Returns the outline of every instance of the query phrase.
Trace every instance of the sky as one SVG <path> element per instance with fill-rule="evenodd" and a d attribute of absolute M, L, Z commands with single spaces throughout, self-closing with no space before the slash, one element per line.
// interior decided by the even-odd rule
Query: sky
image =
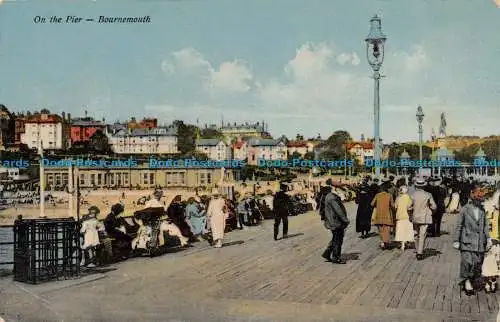
<path fill-rule="evenodd" d="M 373 136 L 373 86 L 372 71 L 366 59 L 365 39 L 369 31 L 369 20 L 375 14 L 382 16 L 382 28 L 387 37 L 380 89 L 381 113 L 381 136 L 385 142 L 418 140 L 415 112 L 419 104 L 424 110 L 424 138 L 430 137 L 432 129 L 438 132 L 441 112 L 446 114 L 448 135 L 499 135 L 500 104 L 500 10 L 492 0 L 250 0 L 2 0 L 0 12 L 0 101 L 13 111 L 48 109 L 55 113 L 68 112 L 75 117 L 87 114 L 111 122 L 131 118 L 156 117 L 166 125 L 177 119 L 202 126 L 206 123 L 266 121 L 273 136 L 328 136 L 338 129 L 348 130 L 354 139 Z M 100 16 L 151 16 L 151 24 L 101 24 L 89 22 L 74 24 L 33 23 L 36 16 L 50 17 L 54 15 L 65 17 L 71 15 L 96 19 Z"/>

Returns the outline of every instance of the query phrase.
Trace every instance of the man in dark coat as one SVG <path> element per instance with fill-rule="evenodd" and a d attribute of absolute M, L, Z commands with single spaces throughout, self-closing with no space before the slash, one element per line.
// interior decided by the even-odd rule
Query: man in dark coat
<path fill-rule="evenodd" d="M 325 228 L 331 231 L 332 238 L 326 250 L 323 252 L 322 257 L 329 261 L 339 264 L 345 264 L 346 262 L 341 259 L 341 250 L 343 242 L 345 230 L 348 227 L 349 223 L 346 210 L 339 196 L 331 192 L 325 197 L 325 218 L 324 222 Z"/>
<path fill-rule="evenodd" d="M 436 204 L 436 208 L 433 212 L 432 217 L 432 224 L 430 227 L 429 233 L 434 237 L 439 237 L 441 233 L 441 224 L 443 216 L 446 210 L 445 200 L 447 193 L 446 188 L 441 184 L 441 180 L 439 177 L 435 177 L 431 182 L 433 184 L 429 186 L 429 190 Z"/>
<path fill-rule="evenodd" d="M 373 211 L 373 207 L 371 205 L 374 196 L 369 189 L 368 185 L 363 183 L 360 188 L 355 201 L 358 205 L 356 217 L 356 232 L 361 233 L 360 238 L 366 238 L 370 232 L 371 228 L 371 219 Z"/>
<path fill-rule="evenodd" d="M 463 207 L 468 203 L 472 188 L 472 180 L 463 179 L 461 183 L 460 184 L 460 193 L 459 191 L 460 199 L 460 206 Z"/>
<path fill-rule="evenodd" d="M 286 193 L 288 189 L 287 185 L 280 183 L 280 191 L 275 194 L 273 201 L 273 208 L 275 220 L 274 227 L 274 240 L 278 240 L 279 227 L 281 222 L 283 222 L 283 239 L 287 238 L 288 230 L 288 216 L 293 210 L 290 198 Z"/>

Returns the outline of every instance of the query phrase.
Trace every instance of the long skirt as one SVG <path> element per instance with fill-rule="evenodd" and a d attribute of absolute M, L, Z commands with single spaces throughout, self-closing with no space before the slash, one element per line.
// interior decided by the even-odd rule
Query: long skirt
<path fill-rule="evenodd" d="M 453 193 L 451 197 L 451 201 L 448 207 L 447 212 L 450 213 L 454 213 L 458 211 L 459 205 L 460 197 L 458 193 Z"/>
<path fill-rule="evenodd" d="M 396 222 L 395 235 L 395 241 L 404 242 L 413 242 L 414 240 L 414 235 L 413 224 L 408 220 L 410 219 L 402 219 L 404 220 L 399 220 Z"/>
<path fill-rule="evenodd" d="M 201 216 L 203 217 L 191 217 L 188 222 L 189 225 L 190 223 L 191 231 L 195 236 L 201 235 L 206 233 L 206 229 L 207 221 L 205 216 Z"/>
<path fill-rule="evenodd" d="M 485 256 L 482 267 L 482 276 L 487 277 L 489 277 L 500 276 L 499 263 L 500 265 L 500 244 L 497 244 L 492 246 Z"/>
<path fill-rule="evenodd" d="M 210 228 L 211 226 L 212 236 L 214 241 L 221 240 L 224 238 L 224 234 L 226 217 L 223 212 L 219 214 L 214 214 L 210 219 Z"/>
<path fill-rule="evenodd" d="M 461 251 L 460 272 L 460 277 L 459 275 L 461 281 L 469 280 L 473 280 L 481 275 L 482 265 L 484 257 L 484 254 L 479 252 Z"/>

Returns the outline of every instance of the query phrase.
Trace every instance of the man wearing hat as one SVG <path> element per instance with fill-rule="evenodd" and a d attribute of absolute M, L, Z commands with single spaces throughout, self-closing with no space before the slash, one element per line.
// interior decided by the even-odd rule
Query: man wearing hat
<path fill-rule="evenodd" d="M 415 186 L 415 191 L 412 196 L 414 206 L 413 219 L 414 229 L 416 234 L 417 260 L 421 260 L 424 259 L 423 255 L 428 226 L 432 223 L 432 216 L 433 212 L 437 207 L 432 195 L 424 190 L 427 185 L 426 181 L 421 177 L 416 179 Z"/>
<path fill-rule="evenodd" d="M 343 242 L 345 230 L 348 226 L 349 222 L 345 208 L 339 196 L 330 191 L 325 198 L 325 215 L 324 224 L 325 228 L 331 231 L 332 238 L 326 250 L 323 252 L 322 257 L 331 262 L 338 264 L 345 264 L 346 262 L 341 259 L 341 250 Z M 326 182 L 330 186 L 334 185 L 330 179 Z"/>
<path fill-rule="evenodd" d="M 481 273 L 481 266 L 483 262 L 484 256 L 487 251 L 491 246 L 491 241 L 489 237 L 489 224 L 487 220 L 485 212 L 482 206 L 486 192 L 480 188 L 474 188 L 471 193 L 471 202 L 464 206 L 461 210 L 453 238 L 454 243 L 453 247 L 459 250 L 461 255 L 460 270 L 460 282 L 464 290 L 467 295 L 474 295 L 473 283 L 475 279 L 479 278 Z"/>
<path fill-rule="evenodd" d="M 279 227 L 281 222 L 283 222 L 283 239 L 287 238 L 288 230 L 288 216 L 293 210 L 290 198 L 286 193 L 288 187 L 285 183 L 280 183 L 280 190 L 275 195 L 273 201 L 273 210 L 275 219 L 274 228 L 274 240 L 278 240 Z"/>
<path fill-rule="evenodd" d="M 430 185 L 429 190 L 436 204 L 436 208 L 433 212 L 432 219 L 432 224 L 430 227 L 430 233 L 435 237 L 439 237 L 441 233 L 441 225 L 443 216 L 446 210 L 445 200 L 447 193 L 446 188 L 442 185 L 442 181 L 440 177 L 436 176 L 431 180 L 431 187 Z"/>

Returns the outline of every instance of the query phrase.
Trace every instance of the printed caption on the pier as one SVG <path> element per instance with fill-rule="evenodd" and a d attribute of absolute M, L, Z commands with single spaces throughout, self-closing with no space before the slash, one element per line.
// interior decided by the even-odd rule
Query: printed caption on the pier
<path fill-rule="evenodd" d="M 133 17 L 128 16 L 116 17 L 108 16 L 88 17 L 74 16 L 76 15 L 60 16 L 55 15 L 51 16 L 38 16 L 33 17 L 34 24 L 78 24 L 87 23 L 110 24 L 145 24 L 152 23 L 151 16 Z"/>

